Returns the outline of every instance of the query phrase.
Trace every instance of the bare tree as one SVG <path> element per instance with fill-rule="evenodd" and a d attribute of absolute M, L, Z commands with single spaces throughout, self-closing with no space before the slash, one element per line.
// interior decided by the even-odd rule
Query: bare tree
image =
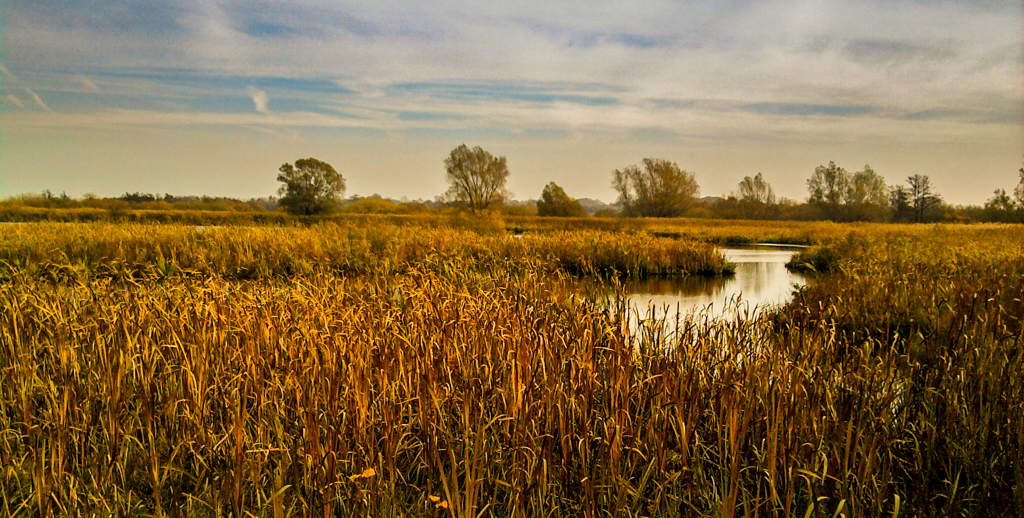
<path fill-rule="evenodd" d="M 776 205 L 777 199 L 773 189 L 769 183 L 763 179 L 763 174 L 759 172 L 755 177 L 745 176 L 738 186 L 738 194 L 733 194 L 721 200 L 717 204 L 718 209 L 727 211 L 731 209 L 734 217 L 742 217 L 746 219 L 771 219 L 777 216 L 780 208 Z"/>
<path fill-rule="evenodd" d="M 922 222 L 929 218 L 932 212 L 941 205 L 942 201 L 940 196 L 934 192 L 930 179 L 927 175 L 918 174 L 907 178 L 909 187 L 908 192 L 910 205 L 912 210 L 913 221 L 918 222 Z"/>
<path fill-rule="evenodd" d="M 279 190 L 280 198 L 279 205 L 291 214 L 302 215 L 313 215 L 328 212 L 336 208 L 340 197 L 344 193 L 346 186 L 344 178 L 328 163 L 312 158 L 295 160 L 295 165 L 285 162 L 279 169 L 277 180 L 283 183 Z"/>
<path fill-rule="evenodd" d="M 740 199 L 747 202 L 766 204 L 774 204 L 777 200 L 773 189 L 769 183 L 764 180 L 762 173 L 759 172 L 755 177 L 745 176 L 743 180 L 739 183 L 739 189 Z"/>
<path fill-rule="evenodd" d="M 898 221 L 908 221 L 912 219 L 912 210 L 909 192 L 907 188 L 901 185 L 895 185 L 890 188 L 889 199 L 889 203 L 892 213 L 893 220 Z"/>
<path fill-rule="evenodd" d="M 634 165 L 621 170 L 614 170 L 612 185 L 619 193 L 618 200 L 627 216 L 654 217 L 678 217 L 685 213 L 699 193 L 699 187 L 692 172 L 681 170 L 676 163 L 663 159 L 645 158 L 643 171 Z"/>
<path fill-rule="evenodd" d="M 502 203 L 511 195 L 505 187 L 509 172 L 506 158 L 502 156 L 496 158 L 488 152 L 477 146 L 471 149 L 463 144 L 451 151 L 449 157 L 444 161 L 449 188 L 446 195 L 449 199 L 465 203 L 471 209 L 478 210 Z"/>
<path fill-rule="evenodd" d="M 831 160 L 827 166 L 819 166 L 815 168 L 815 172 L 808 181 L 809 199 L 810 203 L 819 207 L 827 218 L 833 220 L 841 219 L 843 210 L 842 206 L 846 201 L 849 190 L 850 179 L 849 174 L 844 168 L 838 166 Z"/>

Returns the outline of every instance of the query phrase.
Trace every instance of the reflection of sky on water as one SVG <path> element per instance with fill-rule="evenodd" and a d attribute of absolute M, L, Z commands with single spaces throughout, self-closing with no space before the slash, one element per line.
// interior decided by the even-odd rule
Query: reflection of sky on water
<path fill-rule="evenodd" d="M 623 282 L 623 290 L 627 296 L 631 312 L 644 318 L 652 316 L 674 320 L 679 315 L 705 310 L 710 317 L 728 316 L 740 312 L 752 312 L 755 308 L 786 303 L 790 300 L 794 286 L 807 284 L 807 278 L 801 274 L 789 272 L 784 265 L 795 252 L 789 249 L 755 247 L 742 249 L 728 248 L 720 250 L 727 259 L 736 264 L 735 276 L 714 278 L 652 279 Z"/>

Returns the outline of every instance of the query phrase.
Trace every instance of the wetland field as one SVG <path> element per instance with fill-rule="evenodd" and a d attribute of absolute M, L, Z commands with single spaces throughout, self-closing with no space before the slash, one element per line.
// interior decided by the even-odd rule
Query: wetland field
<path fill-rule="evenodd" d="M 1024 227 L 1017 225 L 912 225 L 418 216 L 336 219 L 309 226 L 197 226 L 126 223 L 31 223 L 3 226 L 0 244 L 0 514 L 7 516 L 361 516 L 548 517 L 761 516 L 854 517 L 1011 516 L 1024 509 Z M 672 314 L 638 310 L 629 286 L 673 282 L 715 287 L 748 274 L 737 243 L 801 244 L 778 279 L 811 279 L 793 284 L 778 305 L 721 319 L 700 311 Z"/>

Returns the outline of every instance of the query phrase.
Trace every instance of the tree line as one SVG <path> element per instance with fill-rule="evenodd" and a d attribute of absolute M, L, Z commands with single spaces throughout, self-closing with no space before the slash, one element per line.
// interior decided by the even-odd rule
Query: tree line
<path fill-rule="evenodd" d="M 1024 222 L 1024 166 L 1019 170 L 1019 183 L 1011 193 L 999 188 L 983 207 L 951 207 L 945 203 L 927 175 L 912 175 L 902 184 L 890 185 L 868 165 L 854 173 L 832 162 L 817 167 L 807 180 L 808 196 L 804 203 L 778 197 L 762 173 L 742 178 L 734 192 L 721 198 L 700 200 L 700 189 L 695 173 L 681 169 L 675 162 L 660 158 L 644 158 L 641 163 L 612 171 L 611 185 L 618 194 L 615 204 L 597 214 L 602 216 L 645 217 L 701 217 L 740 219 L 922 222 L 945 221 L 983 221 Z M 279 196 L 246 201 L 224 198 L 126 193 L 119 198 L 101 200 L 89 195 L 80 201 L 45 191 L 41 197 L 19 200 L 30 205 L 49 207 L 100 206 L 158 209 L 167 208 L 240 211 L 281 209 L 296 216 L 313 216 L 337 211 L 343 204 L 347 212 L 420 212 L 443 206 L 476 210 L 509 210 L 512 193 L 505 187 L 510 173 L 505 156 L 495 156 L 480 147 L 461 145 L 453 149 L 444 161 L 448 190 L 434 202 L 397 204 L 379 196 L 345 200 L 346 180 L 332 165 L 312 157 L 279 166 Z M 550 217 L 585 217 L 589 211 L 554 181 L 545 186 L 534 206 L 520 211 Z"/>
<path fill-rule="evenodd" d="M 658 158 L 644 158 L 641 166 L 633 165 L 612 171 L 611 185 L 619 195 L 616 204 L 622 217 L 663 217 L 700 216 L 753 219 L 822 219 L 836 221 L 874 221 L 919 222 L 964 219 L 967 213 L 972 220 L 1024 221 L 1024 166 L 1020 171 L 1020 181 L 1012 196 L 999 189 L 981 211 L 947 206 L 926 174 L 907 177 L 905 184 L 888 185 L 883 177 L 866 164 L 862 170 L 852 173 L 832 162 L 817 167 L 807 181 L 808 197 L 804 204 L 778 198 L 762 173 L 744 177 L 733 194 L 710 203 L 698 203 L 700 189 L 694 173 L 680 168 L 674 161 Z M 478 146 L 471 148 L 463 144 L 451 151 L 444 161 L 448 189 L 442 198 L 446 203 L 477 211 L 501 207 L 512 195 L 505 186 L 510 173 L 505 156 L 495 156 Z M 345 185 L 344 179 L 328 164 L 310 158 L 283 165 L 278 180 L 284 184 L 279 192 L 281 205 L 293 214 L 308 215 L 330 209 L 331 200 L 339 200 Z M 545 186 L 535 207 L 539 216 L 580 217 L 588 215 L 581 203 L 569 196 L 561 186 L 551 182 Z"/>

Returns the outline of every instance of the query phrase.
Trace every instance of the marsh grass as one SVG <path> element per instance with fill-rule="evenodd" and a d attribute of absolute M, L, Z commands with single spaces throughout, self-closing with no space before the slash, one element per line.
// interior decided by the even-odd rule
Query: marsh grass
<path fill-rule="evenodd" d="M 571 230 L 594 230 L 606 232 L 645 232 L 655 236 L 682 239 L 694 239 L 719 245 L 736 244 L 769 243 L 807 245 L 837 238 L 859 229 L 886 227 L 893 229 L 896 225 L 838 224 L 830 222 L 768 221 L 723 220 L 684 218 L 554 218 L 519 216 L 509 216 L 505 218 L 507 227 L 518 232 L 537 233 Z M 901 226 L 903 231 L 914 231 L 912 226 Z"/>
<path fill-rule="evenodd" d="M 0 236 L 0 275 L 24 272 L 52 280 L 103 277 L 135 279 L 187 275 L 214 276 L 235 280 L 285 278 L 321 272 L 341 274 L 402 274 L 417 266 L 442 271 L 453 269 L 487 270 L 538 267 L 553 271 L 561 269 L 580 275 L 651 276 L 719 275 L 732 272 L 732 267 L 711 245 L 697 241 L 660 238 L 640 233 L 616 234 L 592 231 L 571 231 L 529 236 L 525 239 L 511 239 L 507 234 L 446 228 L 416 228 L 388 225 L 338 225 L 329 223 L 310 227 L 248 227 L 244 228 L 90 224 L 36 224 L 16 226 Z"/>
<path fill-rule="evenodd" d="M 906 452 L 896 469 L 900 483 L 913 480 L 920 490 L 907 495 L 905 502 L 924 510 L 947 509 L 949 513 L 1000 514 L 985 509 L 992 501 L 1005 501 L 1008 509 L 1024 510 L 1024 479 L 1021 463 L 1024 432 L 1024 379 L 1021 375 L 1024 340 L 1024 236 L 1018 226 L 992 226 L 964 231 L 940 227 L 914 235 L 890 233 L 856 236 L 805 252 L 796 261 L 825 264 L 831 273 L 800 292 L 791 305 L 776 318 L 787 330 L 830 326 L 839 347 L 836 361 L 846 362 L 846 354 L 856 354 L 864 343 L 873 344 L 899 367 L 902 374 L 895 418 L 900 420 L 902 431 L 890 439 Z"/>
<path fill-rule="evenodd" d="M 360 229 L 306 229 L 282 235 L 236 230 L 240 235 L 101 227 L 55 235 L 25 234 L 4 240 L 5 257 L 22 261 L 0 285 L 0 504 L 7 515 L 254 516 L 1004 516 L 1024 507 L 1024 425 L 1020 320 L 1022 249 L 1018 236 L 1000 228 L 978 234 L 938 231 L 929 237 L 861 233 L 842 246 L 834 281 L 820 280 L 780 312 L 724 321 L 697 316 L 632 324 L 624 301 L 608 306 L 569 287 L 578 248 L 613 258 L 638 253 L 628 234 L 605 236 L 585 232 L 519 239 L 444 231 L 409 234 L 380 228 L 357 247 L 377 254 L 358 275 L 320 269 L 242 279 L 230 276 L 233 255 L 245 257 L 244 243 L 255 241 L 254 263 L 274 256 L 274 247 L 321 259 Z M 153 260 L 152 250 L 180 250 L 175 262 L 183 271 L 207 261 L 203 275 L 139 276 L 74 275 L 55 283 L 32 268 L 51 257 L 75 269 L 95 250 L 133 265 Z M 383 266 L 402 254 L 389 238 L 434 247 L 397 267 Z M 42 245 L 66 252 L 31 256 Z"/>

